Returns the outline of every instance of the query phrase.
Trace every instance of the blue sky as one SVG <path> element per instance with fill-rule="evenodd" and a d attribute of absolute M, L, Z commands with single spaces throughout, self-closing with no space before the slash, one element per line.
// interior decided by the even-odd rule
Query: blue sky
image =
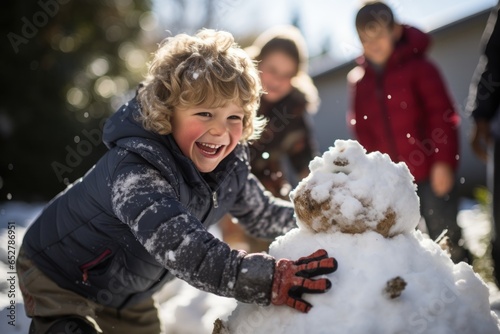
<path fill-rule="evenodd" d="M 310 55 L 314 56 L 320 53 L 324 44 L 329 43 L 330 47 L 330 55 L 337 60 L 347 60 L 360 53 L 360 45 L 353 24 L 355 14 L 363 0 L 214 0 L 218 2 L 217 24 L 216 28 L 231 31 L 238 39 L 250 35 L 255 36 L 272 25 L 289 23 L 297 12 L 300 16 L 300 24 L 307 41 Z M 394 11 L 396 17 L 400 22 L 412 24 L 426 31 L 434 29 L 491 7 L 496 4 L 498 0 L 386 0 Z M 169 0 L 155 0 L 155 11 L 163 22 L 168 21 L 168 17 L 172 12 L 168 5 Z M 188 0 L 193 19 L 198 15 L 196 3 L 203 0 Z"/>

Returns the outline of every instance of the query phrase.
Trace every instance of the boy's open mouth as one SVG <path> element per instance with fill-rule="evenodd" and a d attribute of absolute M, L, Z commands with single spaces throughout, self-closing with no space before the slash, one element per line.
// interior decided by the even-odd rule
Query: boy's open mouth
<path fill-rule="evenodd" d="M 207 155 L 216 155 L 224 145 L 219 145 L 206 143 L 196 142 L 197 147 L 204 153 Z"/>

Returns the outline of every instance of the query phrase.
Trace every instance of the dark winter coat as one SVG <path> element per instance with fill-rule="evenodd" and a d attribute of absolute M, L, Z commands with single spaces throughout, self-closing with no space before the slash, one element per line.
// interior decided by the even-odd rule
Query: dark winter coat
<path fill-rule="evenodd" d="M 498 17 L 500 10 L 500 1 L 492 11 L 482 38 L 483 55 L 477 65 L 471 85 L 467 109 L 472 115 L 475 120 L 484 120 L 492 123 L 492 131 L 497 141 L 500 140 L 500 114 L 499 110 L 500 106 L 500 21 Z"/>
<path fill-rule="evenodd" d="M 348 121 L 353 127 L 358 141 L 369 151 L 379 151 L 389 154 L 392 160 L 405 162 L 418 183 L 429 178 L 431 166 L 437 162 L 445 162 L 455 169 L 458 162 L 458 139 L 457 128 L 459 119 L 443 81 L 437 69 L 425 56 L 430 40 L 428 35 L 414 28 L 405 25 L 401 39 L 396 45 L 393 53 L 383 69 L 378 70 L 363 57 L 358 59 L 359 65 L 348 74 L 351 96 L 350 110 Z"/>
<path fill-rule="evenodd" d="M 252 143 L 250 147 L 252 172 L 273 195 L 288 198 L 289 184 L 289 176 L 285 175 L 286 168 L 283 161 L 287 158 L 294 172 L 298 175 L 308 168 L 309 163 L 317 154 L 316 144 L 313 139 L 310 117 L 307 111 L 308 103 L 304 94 L 298 88 L 293 88 L 292 92 L 276 103 L 270 103 L 262 99 L 258 114 L 269 120 L 260 139 Z"/>
<path fill-rule="evenodd" d="M 28 230 L 22 245 L 28 255 L 43 272 L 62 287 L 76 292 L 103 305 L 121 308 L 150 296 L 164 284 L 175 276 L 202 290 L 248 302 L 269 304 L 275 261 L 272 257 L 262 254 L 247 254 L 243 251 L 233 250 L 207 232 L 207 228 L 228 212 L 232 213 L 250 234 L 260 237 L 272 238 L 282 234 L 295 226 L 292 207 L 288 203 L 265 196 L 262 186 L 250 172 L 246 146 L 240 145 L 220 163 L 213 173 L 202 175 L 188 158 L 184 156 L 170 135 L 162 136 L 145 130 L 137 119 L 140 107 L 134 98 L 112 116 L 105 125 L 103 139 L 110 149 L 86 175 L 53 200 Z"/>

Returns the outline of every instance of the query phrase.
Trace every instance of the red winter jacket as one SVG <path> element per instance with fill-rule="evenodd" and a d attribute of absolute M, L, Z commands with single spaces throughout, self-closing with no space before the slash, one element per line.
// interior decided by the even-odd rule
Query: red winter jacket
<path fill-rule="evenodd" d="M 431 167 L 436 161 L 448 163 L 455 171 L 458 164 L 458 137 L 457 130 L 459 119 L 442 79 L 436 67 L 424 55 L 431 41 L 428 35 L 414 28 L 405 26 L 401 40 L 397 44 L 394 51 L 383 70 L 376 72 L 363 56 L 358 59 L 359 65 L 349 73 L 348 78 L 351 95 L 351 109 L 348 114 L 348 122 L 353 128 L 358 140 L 368 152 L 379 151 L 389 154 L 393 161 L 405 161 L 417 182 L 428 179 Z"/>

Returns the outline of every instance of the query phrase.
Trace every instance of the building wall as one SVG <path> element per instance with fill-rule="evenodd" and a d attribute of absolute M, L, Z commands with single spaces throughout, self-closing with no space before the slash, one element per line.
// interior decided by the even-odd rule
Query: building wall
<path fill-rule="evenodd" d="M 471 78 L 478 61 L 480 40 L 488 17 L 488 13 L 483 13 L 433 32 L 433 45 L 430 51 L 430 57 L 439 68 L 448 86 L 450 93 L 456 104 L 456 109 L 460 113 L 462 121 L 460 129 L 460 152 L 461 160 L 458 172 L 459 189 L 461 194 L 467 196 L 472 196 L 473 189 L 479 185 L 484 185 L 485 179 L 485 166 L 474 157 L 467 139 L 471 128 L 471 122 L 464 112 Z M 353 137 L 346 125 L 346 112 L 348 108 L 348 96 L 346 82 L 346 75 L 354 66 L 354 62 L 340 66 L 327 72 L 315 76 L 314 81 L 318 88 L 322 103 L 318 112 L 313 117 L 316 138 L 322 153 L 334 144 L 335 139 L 352 139 Z"/>

